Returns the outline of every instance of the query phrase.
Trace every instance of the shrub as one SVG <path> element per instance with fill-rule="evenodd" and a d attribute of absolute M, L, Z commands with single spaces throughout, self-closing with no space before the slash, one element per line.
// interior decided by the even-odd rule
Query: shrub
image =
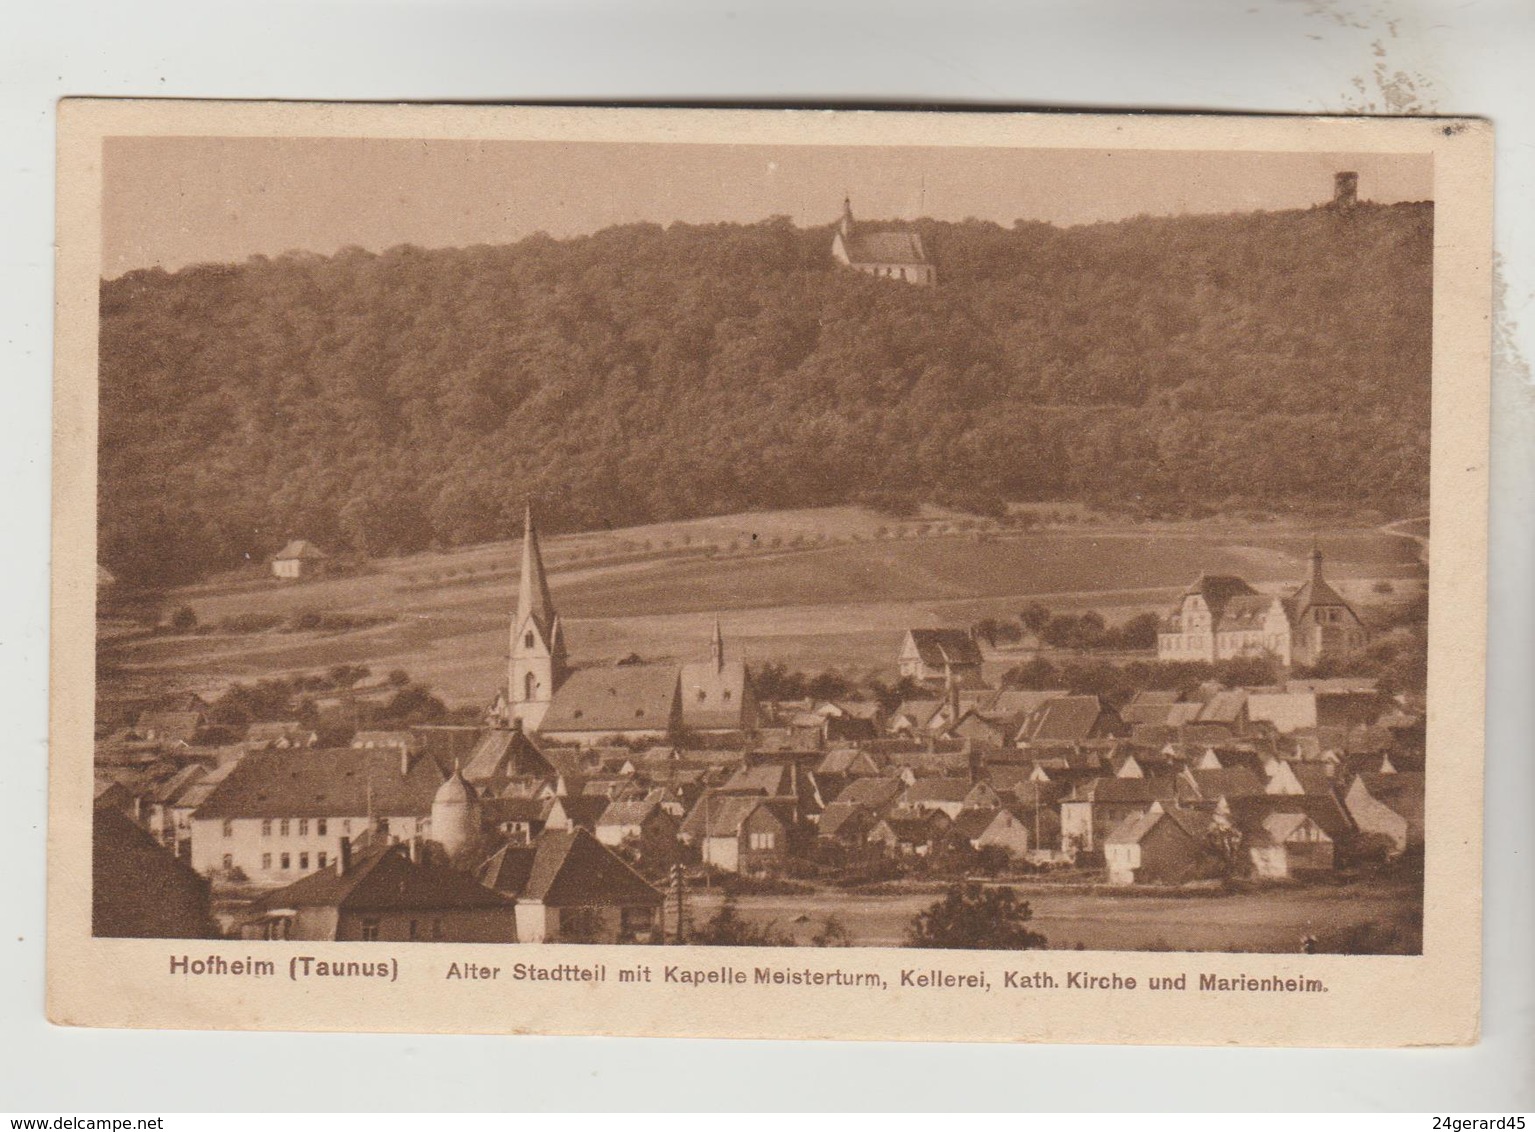
<path fill-rule="evenodd" d="M 1043 948 L 1047 943 L 1046 936 L 1027 928 L 1026 924 L 1033 917 L 1029 902 L 1018 900 L 1015 890 L 1009 887 L 987 887 L 973 883 L 951 885 L 944 897 L 913 918 L 907 930 L 907 946 L 917 948 L 1004 950 Z"/>

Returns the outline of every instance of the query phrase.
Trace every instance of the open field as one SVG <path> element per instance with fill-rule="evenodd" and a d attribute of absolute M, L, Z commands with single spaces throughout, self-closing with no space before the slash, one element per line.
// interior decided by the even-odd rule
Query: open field
<path fill-rule="evenodd" d="M 576 663 L 612 661 L 633 651 L 649 659 L 691 657 L 704 651 L 712 619 L 719 615 L 731 650 L 751 662 L 781 661 L 806 671 L 827 668 L 889 675 L 901 634 L 910 625 L 966 624 L 984 616 L 1009 617 L 1034 599 L 1059 610 L 1101 609 L 1111 621 L 1165 606 L 1200 572 L 1237 572 L 1262 588 L 1282 589 L 1300 579 L 1313 532 L 1292 525 L 1219 523 L 1067 526 L 1023 532 L 956 528 L 964 522 L 939 516 L 897 523 L 854 507 L 721 518 L 543 539 L 553 591 Z M 343 632 L 278 632 L 125 637 L 115 645 L 114 666 L 125 680 L 165 682 L 215 692 L 232 681 L 317 670 L 339 663 L 366 664 L 377 673 L 401 667 L 452 703 L 485 703 L 494 692 L 504 654 L 521 544 L 512 542 L 375 562 L 368 573 L 296 583 L 260 578 L 193 586 L 167 596 L 166 607 L 188 603 L 204 625 L 247 613 L 291 614 L 306 610 L 384 615 L 387 624 Z M 1375 602 L 1374 584 L 1387 579 L 1397 597 L 1422 591 L 1423 572 L 1412 540 L 1365 527 L 1318 532 L 1329 555 L 1328 575 L 1352 601 Z"/>
<path fill-rule="evenodd" d="M 1013 884 L 1033 908 L 1032 928 L 1045 934 L 1051 949 L 1130 950 L 1296 952 L 1303 937 L 1372 922 L 1389 922 L 1421 913 L 1419 896 L 1407 887 L 1363 882 L 1343 887 L 1287 887 L 1240 894 L 1210 896 L 1087 894 L 1055 894 L 1045 885 Z M 744 920 L 790 934 L 799 945 L 808 945 L 828 916 L 835 915 L 849 932 L 854 946 L 901 946 L 909 920 L 940 897 L 933 894 L 858 896 L 830 891 L 804 895 L 738 897 L 737 907 Z M 692 893 L 693 922 L 703 924 L 724 902 L 718 892 Z"/>

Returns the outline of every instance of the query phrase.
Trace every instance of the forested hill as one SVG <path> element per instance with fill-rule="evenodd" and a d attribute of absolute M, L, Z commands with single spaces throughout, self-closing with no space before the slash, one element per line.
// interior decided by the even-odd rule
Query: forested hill
<path fill-rule="evenodd" d="M 829 256 L 830 229 L 799 230 L 782 218 L 747 226 L 632 225 L 564 241 L 536 235 L 511 246 L 257 257 L 242 264 L 134 272 L 101 285 L 101 560 L 124 579 L 170 583 L 263 557 L 294 536 L 371 555 L 515 535 L 525 497 L 536 496 L 547 529 L 578 529 L 712 513 L 849 501 L 884 492 L 927 498 L 1246 501 L 1276 507 L 1362 502 L 1393 509 L 1427 494 L 1432 205 L 1358 206 L 1354 209 L 1130 220 L 1086 227 L 920 222 L 940 283 L 929 290 L 840 270 Z"/>

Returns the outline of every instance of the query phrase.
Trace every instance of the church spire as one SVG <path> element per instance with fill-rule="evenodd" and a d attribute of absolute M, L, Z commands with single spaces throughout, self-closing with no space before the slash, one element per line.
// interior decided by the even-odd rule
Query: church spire
<path fill-rule="evenodd" d="M 714 621 L 710 652 L 711 661 L 717 673 L 722 671 L 724 663 L 724 645 L 721 624 L 717 616 Z"/>
<path fill-rule="evenodd" d="M 1323 556 L 1317 538 L 1313 535 L 1313 543 L 1310 555 L 1310 562 L 1309 579 L 1313 584 L 1322 581 L 1322 572 Z"/>
<path fill-rule="evenodd" d="M 527 503 L 525 511 L 525 526 L 522 551 L 521 573 L 516 614 L 517 627 L 525 625 L 530 615 L 535 619 L 542 634 L 549 635 L 555 615 L 538 541 L 531 505 Z"/>

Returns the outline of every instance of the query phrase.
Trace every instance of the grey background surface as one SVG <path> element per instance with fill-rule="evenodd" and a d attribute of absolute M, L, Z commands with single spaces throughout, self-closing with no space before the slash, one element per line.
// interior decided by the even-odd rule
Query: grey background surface
<path fill-rule="evenodd" d="M 0 710 L 9 743 L 0 757 L 0 892 L 0 1110 L 65 1112 L 332 1109 L 682 1108 L 1395 1109 L 1458 1112 L 1535 1108 L 1534 728 L 1531 504 L 1535 337 L 1535 110 L 1528 96 L 1535 7 L 1521 0 L 1318 0 L 1314 3 L 1202 0 L 1043 0 L 1033 3 L 596 3 L 335 0 L 113 3 L 73 1 L 8 7 L 0 49 L 0 363 L 7 403 L 0 420 L 0 483 L 6 484 L 8 552 L 0 561 Z M 42 1019 L 50 410 L 53 111 L 55 99 L 69 94 L 394 100 L 868 104 L 1288 112 L 1420 112 L 1490 116 L 1498 128 L 1498 246 L 1502 297 L 1495 382 L 1487 810 L 1486 968 L 1483 1043 L 1466 1050 L 1365 1051 L 815 1044 L 636 1040 L 103 1032 L 52 1028 Z"/>

